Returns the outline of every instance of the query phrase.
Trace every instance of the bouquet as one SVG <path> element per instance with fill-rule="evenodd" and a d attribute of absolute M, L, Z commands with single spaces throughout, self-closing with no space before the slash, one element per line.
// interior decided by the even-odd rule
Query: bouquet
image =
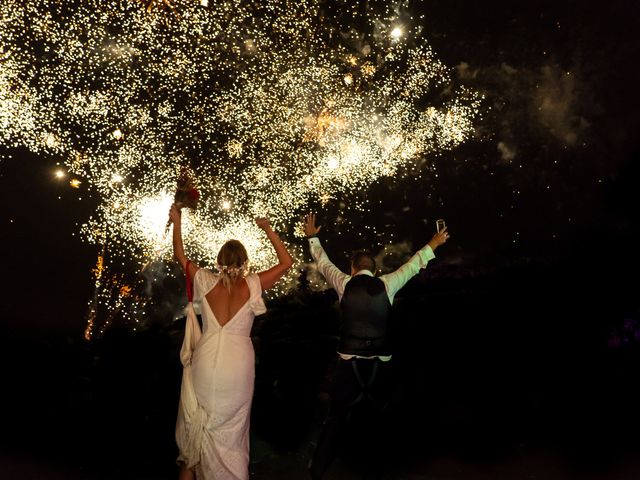
<path fill-rule="evenodd" d="M 199 192 L 195 187 L 193 181 L 186 168 L 182 168 L 178 177 L 176 191 L 174 195 L 174 203 L 179 209 L 186 207 L 194 210 L 197 206 L 200 196 Z M 168 231 L 171 221 L 169 220 L 166 226 L 166 230 Z"/>

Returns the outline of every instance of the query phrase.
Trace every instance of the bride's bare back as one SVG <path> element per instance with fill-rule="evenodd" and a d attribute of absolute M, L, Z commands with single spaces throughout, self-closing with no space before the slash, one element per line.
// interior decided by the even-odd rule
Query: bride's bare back
<path fill-rule="evenodd" d="M 215 287 L 205 296 L 213 313 L 220 326 L 223 326 L 231 320 L 235 315 L 246 303 L 249 299 L 250 295 L 248 284 L 244 278 L 237 278 L 230 292 L 220 280 Z"/>

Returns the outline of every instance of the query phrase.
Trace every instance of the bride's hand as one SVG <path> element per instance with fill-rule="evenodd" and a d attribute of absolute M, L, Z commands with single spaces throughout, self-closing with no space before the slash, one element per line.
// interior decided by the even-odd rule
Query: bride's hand
<path fill-rule="evenodd" d="M 180 223 L 181 219 L 181 211 L 179 207 L 175 204 L 172 204 L 169 214 L 170 222 L 176 224 Z"/>
<path fill-rule="evenodd" d="M 270 228 L 270 222 L 268 218 L 264 217 L 258 217 L 256 218 L 255 219 L 256 225 L 263 230 L 266 230 Z"/>

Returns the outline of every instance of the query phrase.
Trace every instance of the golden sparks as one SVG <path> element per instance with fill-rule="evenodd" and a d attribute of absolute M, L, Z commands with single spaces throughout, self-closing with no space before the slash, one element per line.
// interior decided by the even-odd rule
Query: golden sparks
<path fill-rule="evenodd" d="M 318 200 L 324 206 L 332 199 L 366 189 L 381 177 L 394 177 L 433 154 L 456 147 L 472 135 L 481 95 L 450 83 L 450 70 L 437 59 L 409 18 L 399 18 L 392 5 L 370 7 L 358 28 L 337 34 L 321 0 L 246 2 L 223 0 L 208 9 L 204 0 L 71 0 L 64 2 L 6 0 L 0 4 L 0 142 L 7 147 L 25 147 L 61 164 L 75 189 L 81 186 L 99 205 L 80 230 L 87 242 L 107 248 L 89 330 L 102 330 L 117 312 L 133 321 L 145 305 L 131 277 L 152 259 L 171 259 L 171 240 L 164 230 L 177 174 L 186 163 L 193 168 L 202 197 L 200 209 L 183 213 L 185 244 L 190 256 L 205 265 L 214 265 L 218 248 L 229 238 L 242 239 L 257 270 L 273 264 L 276 255 L 252 219 L 266 214 L 281 231 L 290 232 L 299 213 Z M 431 107 L 438 89 L 447 87 L 447 100 Z M 107 321 L 98 322 L 99 302 L 108 313 Z M 150 10 L 171 14 L 150 15 Z"/>

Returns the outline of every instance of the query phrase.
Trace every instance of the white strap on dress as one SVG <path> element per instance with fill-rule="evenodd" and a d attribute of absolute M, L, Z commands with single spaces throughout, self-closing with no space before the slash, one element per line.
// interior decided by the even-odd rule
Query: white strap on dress
<path fill-rule="evenodd" d="M 245 277 L 247 283 L 250 291 L 250 299 L 249 297 L 250 308 L 255 316 L 260 315 L 266 312 L 266 307 L 262 295 L 262 288 L 260 280 L 258 274 L 252 273 Z"/>

